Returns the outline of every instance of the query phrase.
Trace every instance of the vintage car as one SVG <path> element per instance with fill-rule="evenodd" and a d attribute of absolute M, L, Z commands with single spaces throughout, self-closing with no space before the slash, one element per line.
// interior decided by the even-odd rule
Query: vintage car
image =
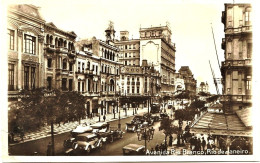
<path fill-rule="evenodd" d="M 164 119 L 165 118 L 169 118 L 169 115 L 166 113 L 160 113 L 160 120 Z"/>
<path fill-rule="evenodd" d="M 153 123 L 159 121 L 159 116 L 158 115 L 154 115 L 150 113 L 146 113 L 142 115 L 144 116 L 146 121 L 151 125 L 153 125 Z"/>
<path fill-rule="evenodd" d="M 116 127 L 111 127 L 110 130 L 109 134 L 110 133 L 111 134 L 110 138 L 110 142 L 112 142 L 117 139 L 122 138 L 123 138 L 123 136 L 124 132 Z"/>
<path fill-rule="evenodd" d="M 76 138 L 76 142 L 74 142 L 72 146 L 75 151 L 79 152 L 83 152 L 88 154 L 94 149 L 98 149 L 102 148 L 103 144 L 102 140 L 98 137 L 98 135 L 91 133 L 82 133 L 84 134 L 79 134 Z"/>
<path fill-rule="evenodd" d="M 71 131 L 71 136 L 75 138 L 78 134 L 87 133 L 92 133 L 93 129 L 90 125 L 92 125 L 88 123 L 84 123 L 79 125 L 77 127 Z"/>
<path fill-rule="evenodd" d="M 105 122 L 100 122 L 96 123 L 89 126 L 94 130 L 91 132 L 96 133 L 103 132 L 107 132 L 109 129 L 109 123 Z"/>
<path fill-rule="evenodd" d="M 123 152 L 123 155 L 145 155 L 145 147 L 144 145 L 134 144 L 129 144 L 127 145 L 122 148 Z"/>

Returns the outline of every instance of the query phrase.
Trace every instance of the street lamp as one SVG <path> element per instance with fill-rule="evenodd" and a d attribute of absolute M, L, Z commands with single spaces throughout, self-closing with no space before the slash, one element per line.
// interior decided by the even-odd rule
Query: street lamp
<path fill-rule="evenodd" d="M 147 150 L 147 140 L 148 142 L 153 139 L 154 131 L 155 130 L 152 126 L 151 128 L 147 127 L 148 126 L 148 122 L 143 122 L 145 123 L 144 124 L 146 123 L 147 125 L 147 126 L 137 130 L 138 141 L 140 141 L 144 140 L 145 142 L 145 153 Z"/>

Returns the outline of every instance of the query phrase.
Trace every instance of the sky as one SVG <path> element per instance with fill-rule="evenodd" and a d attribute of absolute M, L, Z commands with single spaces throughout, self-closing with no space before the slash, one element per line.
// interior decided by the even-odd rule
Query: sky
<path fill-rule="evenodd" d="M 119 38 L 120 31 L 125 30 L 129 31 L 129 38 L 139 39 L 139 27 L 164 26 L 168 20 L 172 33 L 172 42 L 176 44 L 176 51 L 175 55 L 176 71 L 182 66 L 189 66 L 196 80 L 198 85 L 202 82 L 207 82 L 211 93 L 216 93 L 216 89 L 213 80 L 213 76 L 209 64 L 210 60 L 216 78 L 221 78 L 221 75 L 216 54 L 212 30 L 213 28 L 218 56 L 220 62 L 224 60 L 224 52 L 221 48 L 222 37 L 224 39 L 224 26 L 221 21 L 222 10 L 224 12 L 224 3 L 233 3 L 233 0 L 220 0 L 216 1 L 206 0 L 146 0 L 122 0 L 124 1 L 114 0 L 105 1 L 101 0 L 77 0 L 73 1 L 65 0 L 29 0 L 22 3 L 30 3 L 36 6 L 40 7 L 41 14 L 47 22 L 53 22 L 59 28 L 66 31 L 74 31 L 78 37 L 77 39 L 90 38 L 94 36 L 99 39 L 105 40 L 105 30 L 108 26 L 109 20 L 113 21 L 116 32 L 116 38 Z M 236 0 L 235 3 L 245 2 Z M 221 84 L 218 89 L 222 89 Z"/>

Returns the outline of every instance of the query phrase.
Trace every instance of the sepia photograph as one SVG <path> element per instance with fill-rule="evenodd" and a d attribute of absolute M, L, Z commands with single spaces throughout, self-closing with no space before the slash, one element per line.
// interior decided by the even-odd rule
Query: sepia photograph
<path fill-rule="evenodd" d="M 251 0 L 166 0 L 162 1 L 92 0 L 48 0 L 6 1 L 2 0 L 1 5 L 1 17 L 3 21 L 1 25 L 2 55 L 1 67 L 4 71 L 2 77 L 1 86 L 1 118 L 2 162 L 22 161 L 45 162 L 60 161 L 82 162 L 97 161 L 109 162 L 120 161 L 178 161 L 182 160 L 195 161 L 199 160 L 228 161 L 256 161 L 259 157 L 259 140 L 259 121 L 257 117 L 259 99 L 257 81 L 256 59 L 255 48 L 256 43 L 255 30 L 256 8 Z"/>

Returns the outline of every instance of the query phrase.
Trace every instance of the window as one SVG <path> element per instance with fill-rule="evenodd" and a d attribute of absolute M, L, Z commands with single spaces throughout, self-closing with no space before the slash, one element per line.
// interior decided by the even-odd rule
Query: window
<path fill-rule="evenodd" d="M 14 64 L 8 64 L 8 78 L 9 76 L 8 81 L 8 89 L 9 91 L 13 91 L 14 89 Z"/>
<path fill-rule="evenodd" d="M 50 58 L 48 58 L 48 68 L 51 68 L 52 66 L 52 59 Z"/>
<path fill-rule="evenodd" d="M 248 80 L 246 82 L 246 88 L 247 90 L 251 90 L 251 82 L 252 81 Z"/>
<path fill-rule="evenodd" d="M 127 93 L 130 93 L 130 88 L 131 87 L 127 86 Z"/>
<path fill-rule="evenodd" d="M 63 59 L 63 70 L 66 70 L 67 68 L 67 60 L 65 59 Z"/>
<path fill-rule="evenodd" d="M 84 89 L 84 82 L 82 82 L 82 92 L 86 91 Z"/>
<path fill-rule="evenodd" d="M 140 93 L 139 86 L 137 88 L 137 93 Z"/>
<path fill-rule="evenodd" d="M 92 65 L 92 71 L 95 71 L 95 65 Z"/>
<path fill-rule="evenodd" d="M 127 53 L 125 53 L 125 58 L 127 58 Z"/>
<path fill-rule="evenodd" d="M 24 36 L 25 42 L 25 53 L 34 54 L 35 56 L 36 50 L 36 38 L 32 36 L 28 35 L 25 34 L 25 38 Z"/>
<path fill-rule="evenodd" d="M 248 43 L 247 46 L 247 58 L 251 58 L 252 56 L 252 43 Z"/>
<path fill-rule="evenodd" d="M 28 91 L 29 87 L 29 66 L 24 66 L 24 89 L 27 89 Z"/>
<path fill-rule="evenodd" d="M 133 49 L 135 49 L 135 44 L 133 44 Z"/>
<path fill-rule="evenodd" d="M 125 61 L 125 65 L 127 65 L 127 61 Z"/>
<path fill-rule="evenodd" d="M 47 77 L 47 89 L 50 90 L 52 89 L 52 78 L 51 77 Z"/>
<path fill-rule="evenodd" d="M 231 27 L 232 25 L 232 21 L 228 21 L 228 26 Z"/>
<path fill-rule="evenodd" d="M 10 50 L 14 50 L 14 30 L 12 30 L 8 29 L 8 47 Z"/>
<path fill-rule="evenodd" d="M 98 74 L 98 66 L 96 64 L 96 74 Z"/>
<path fill-rule="evenodd" d="M 127 45 L 125 45 L 125 49 L 127 49 Z"/>
<path fill-rule="evenodd" d="M 35 89 L 35 82 L 36 74 L 36 70 L 35 72 L 36 68 L 35 67 L 31 67 L 31 89 Z"/>
<path fill-rule="evenodd" d="M 132 93 L 134 93 L 134 86 L 132 86 Z"/>
<path fill-rule="evenodd" d="M 80 66 L 81 62 L 78 62 L 78 72 L 80 72 Z"/>
<path fill-rule="evenodd" d="M 66 85 L 67 83 L 67 79 L 66 78 L 62 78 L 62 91 L 66 91 L 67 89 Z"/>
<path fill-rule="evenodd" d="M 80 92 L 80 82 L 78 82 L 78 92 Z"/>
<path fill-rule="evenodd" d="M 239 41 L 239 58 L 242 58 L 242 41 Z"/>
<path fill-rule="evenodd" d="M 69 91 L 72 91 L 73 81 L 73 79 L 69 79 Z"/>
<path fill-rule="evenodd" d="M 69 71 L 73 71 L 73 63 L 69 63 Z"/>
<path fill-rule="evenodd" d="M 90 91 L 90 84 L 91 84 L 89 79 L 87 79 L 88 86 L 88 90 L 86 91 Z"/>
<path fill-rule="evenodd" d="M 82 72 L 84 72 L 85 67 L 85 63 L 82 63 Z"/>

